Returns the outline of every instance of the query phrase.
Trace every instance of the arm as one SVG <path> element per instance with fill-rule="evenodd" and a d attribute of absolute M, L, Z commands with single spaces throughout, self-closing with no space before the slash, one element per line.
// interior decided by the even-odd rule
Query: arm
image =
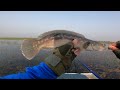
<path fill-rule="evenodd" d="M 1 79 L 56 79 L 57 77 L 57 75 L 47 66 L 48 65 L 43 62 L 42 62 L 37 66 L 31 67 L 27 67 L 26 70 L 26 72 L 22 73 L 13 74 L 1 77 L 0 78 Z"/>
<path fill-rule="evenodd" d="M 120 49 L 112 51 L 114 52 L 114 53 L 117 57 L 118 58 L 120 59 Z"/>
<path fill-rule="evenodd" d="M 113 51 L 113 52 L 117 57 L 118 58 L 120 59 L 120 48 L 119 50 L 116 46 L 116 44 L 111 44 L 111 46 L 110 44 L 108 48 Z"/>

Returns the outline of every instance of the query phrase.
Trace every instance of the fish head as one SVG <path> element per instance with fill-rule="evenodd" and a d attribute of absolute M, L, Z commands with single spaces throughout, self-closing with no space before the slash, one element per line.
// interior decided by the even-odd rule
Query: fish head
<path fill-rule="evenodd" d="M 94 41 L 86 38 L 76 38 L 76 43 L 75 48 L 79 48 L 82 52 L 83 50 L 90 51 L 101 51 L 108 50 L 108 45 L 109 47 L 110 42 Z"/>
<path fill-rule="evenodd" d="M 101 51 L 108 50 L 108 44 L 97 41 L 92 42 L 94 41 L 90 42 L 90 43 L 86 50 L 93 51 Z"/>

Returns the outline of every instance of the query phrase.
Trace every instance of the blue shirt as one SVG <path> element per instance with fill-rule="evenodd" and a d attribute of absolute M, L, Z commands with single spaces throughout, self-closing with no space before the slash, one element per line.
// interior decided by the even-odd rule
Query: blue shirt
<path fill-rule="evenodd" d="M 25 73 L 21 73 L 13 74 L 1 77 L 0 78 L 1 79 L 56 79 L 58 77 L 57 74 L 56 75 L 50 67 L 49 69 L 49 67 L 46 63 L 42 62 L 37 66 L 29 67 L 26 68 L 26 72 Z"/>

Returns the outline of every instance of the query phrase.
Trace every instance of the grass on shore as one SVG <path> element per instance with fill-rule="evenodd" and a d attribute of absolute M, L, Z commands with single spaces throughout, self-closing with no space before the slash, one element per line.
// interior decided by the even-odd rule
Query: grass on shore
<path fill-rule="evenodd" d="M 32 39 L 30 38 L 21 38 L 17 37 L 19 38 L 15 37 L 9 37 L 11 38 L 7 37 L 3 37 L 5 38 L 0 38 L 0 40 L 21 40 L 28 39 Z"/>

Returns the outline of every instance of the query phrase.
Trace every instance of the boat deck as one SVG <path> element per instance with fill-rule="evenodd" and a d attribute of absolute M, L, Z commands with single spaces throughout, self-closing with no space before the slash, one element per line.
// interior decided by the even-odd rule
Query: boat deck
<path fill-rule="evenodd" d="M 99 79 L 92 73 L 66 73 L 62 74 L 59 78 L 58 76 L 58 79 Z"/>

